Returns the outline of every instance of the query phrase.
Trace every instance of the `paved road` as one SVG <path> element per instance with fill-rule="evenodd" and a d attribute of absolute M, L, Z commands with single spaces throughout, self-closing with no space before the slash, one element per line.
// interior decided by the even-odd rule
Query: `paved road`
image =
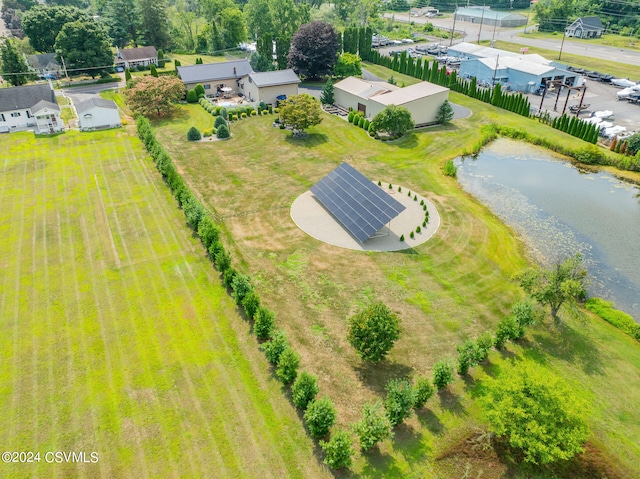
<path fill-rule="evenodd" d="M 562 42 L 562 35 L 555 39 L 535 39 L 522 35 L 522 31 L 505 28 L 495 28 L 491 26 L 474 24 L 467 22 L 456 21 L 455 29 L 465 33 L 463 41 L 470 42 L 476 42 L 480 40 L 490 40 L 495 39 L 528 46 L 542 48 L 559 52 Z M 562 52 L 572 53 L 577 55 L 588 56 L 601 59 L 612 60 L 622 63 L 640 66 L 640 52 L 601 45 L 588 45 L 565 38 Z M 438 27 L 453 28 L 453 18 L 440 18 L 410 17 L 406 14 L 388 14 L 383 15 L 388 18 L 392 16 L 399 21 L 407 22 L 411 21 L 417 24 L 423 24 L 429 22 Z M 640 79 L 640 69 L 639 71 L 636 79 Z M 458 39 L 453 42 L 462 41 Z M 449 44 L 444 41 L 442 43 Z"/>

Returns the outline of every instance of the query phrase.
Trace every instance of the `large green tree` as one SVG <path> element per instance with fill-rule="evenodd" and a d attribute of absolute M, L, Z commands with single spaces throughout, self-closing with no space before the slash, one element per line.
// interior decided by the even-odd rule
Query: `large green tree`
<path fill-rule="evenodd" d="M 151 76 L 138 77 L 133 86 L 125 91 L 125 96 L 129 105 L 134 112 L 147 116 L 167 116 L 174 112 L 175 107 L 174 103 L 182 99 L 185 93 L 185 88 L 183 83 L 179 78 L 169 75 L 165 75 L 158 78 Z"/>
<path fill-rule="evenodd" d="M 284 124 L 292 127 L 295 136 L 300 136 L 306 129 L 318 124 L 322 121 L 322 111 L 320 103 L 318 99 L 307 94 L 301 94 L 290 97 L 281 104 L 280 109 L 280 117 Z"/>
<path fill-rule="evenodd" d="M 565 304 L 573 305 L 577 301 L 586 297 L 587 273 L 581 254 L 577 254 L 557 263 L 549 269 L 536 268 L 528 270 L 516 277 L 520 282 L 521 287 L 536 301 L 543 306 L 549 306 L 552 318 L 557 322 L 559 309 Z"/>
<path fill-rule="evenodd" d="M 53 52 L 56 38 L 64 25 L 77 20 L 90 20 L 89 15 L 75 7 L 38 5 L 25 12 L 22 21 L 22 25 L 24 32 L 29 38 L 31 44 L 35 51 L 46 53 Z"/>
<path fill-rule="evenodd" d="M 538 464 L 546 464 L 561 460 L 567 460 L 584 450 L 583 446 L 589 434 L 589 429 L 586 421 L 587 405 L 565 383 L 545 369 L 533 362 L 524 362 L 517 365 L 503 368 L 497 378 L 486 380 L 486 395 L 482 401 L 486 416 L 490 424 L 490 430 L 503 439 L 512 447 L 522 451 L 525 461 Z"/>
<path fill-rule="evenodd" d="M 155 46 L 156 48 L 165 50 L 170 46 L 171 40 L 169 33 L 169 29 L 167 7 L 164 0 L 138 0 L 138 4 L 140 17 L 140 29 L 145 45 Z"/>
<path fill-rule="evenodd" d="M 241 11 L 237 8 L 225 8 L 221 14 L 221 25 L 223 33 L 224 44 L 225 48 L 234 48 L 238 46 L 238 44 L 246 40 L 246 31 L 244 18 Z"/>
<path fill-rule="evenodd" d="M 1 71 L 4 79 L 12 85 L 17 86 L 23 85 L 29 81 L 32 77 L 32 75 L 28 74 L 29 70 L 27 65 L 22 56 L 18 53 L 13 44 L 12 41 L 7 39 L 0 47 L 1 65 Z"/>
<path fill-rule="evenodd" d="M 73 74 L 80 73 L 87 73 L 93 77 L 110 68 L 113 64 L 114 58 L 110 48 L 110 44 L 108 36 L 102 25 L 91 18 L 90 20 L 79 20 L 65 24 L 55 40 L 56 59 L 61 62 L 63 57 L 67 70 Z"/>
<path fill-rule="evenodd" d="M 541 0 L 532 7 L 534 19 L 539 25 L 539 31 L 562 32 L 567 25 L 567 20 L 574 15 L 575 6 L 573 0 Z"/>
<path fill-rule="evenodd" d="M 140 15 L 135 0 L 108 0 L 105 4 L 102 16 L 102 20 L 105 24 L 113 45 L 121 47 L 125 47 L 132 43 L 134 47 L 138 45 L 138 41 L 140 26 Z"/>
<path fill-rule="evenodd" d="M 371 304 L 348 319 L 348 332 L 347 339 L 363 360 L 375 362 L 382 360 L 386 356 L 400 336 L 400 321 L 397 315 L 390 311 L 386 305 L 380 302 L 376 302 Z"/>
<path fill-rule="evenodd" d="M 246 21 L 247 29 L 250 39 L 258 39 L 266 35 L 273 35 L 275 32 L 270 6 L 270 0 L 249 0 L 244 9 L 244 13 Z"/>
<path fill-rule="evenodd" d="M 394 105 L 388 105 L 385 109 L 376 115 L 372 122 L 374 130 L 378 132 L 386 132 L 393 136 L 400 136 L 414 127 L 414 123 L 411 114 L 407 108 Z"/>
<path fill-rule="evenodd" d="M 292 38 L 288 59 L 289 67 L 294 69 L 298 73 L 308 78 L 318 78 L 325 75 L 331 74 L 337 61 L 340 46 L 336 30 L 330 24 L 318 21 L 316 21 L 302 25 Z"/>

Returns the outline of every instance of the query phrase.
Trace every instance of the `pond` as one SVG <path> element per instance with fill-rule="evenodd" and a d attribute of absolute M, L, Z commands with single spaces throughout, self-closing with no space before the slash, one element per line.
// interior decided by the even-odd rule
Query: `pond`
<path fill-rule="evenodd" d="M 481 151 L 477 158 L 457 159 L 458 179 L 463 188 L 488 206 L 520 235 L 536 260 L 547 267 L 557 260 L 581 252 L 585 258 L 591 280 L 589 293 L 614 302 L 618 308 L 632 315 L 636 320 L 640 322 L 640 189 L 636 186 L 619 180 L 607 173 L 593 173 L 580 170 L 553 152 L 520 142 L 499 138 Z"/>

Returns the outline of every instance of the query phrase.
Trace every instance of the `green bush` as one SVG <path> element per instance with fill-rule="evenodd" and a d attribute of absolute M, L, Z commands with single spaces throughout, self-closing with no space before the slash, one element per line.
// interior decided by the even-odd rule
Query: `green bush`
<path fill-rule="evenodd" d="M 244 119 L 245 118 L 247 118 L 247 114 L 246 112 L 242 112 L 240 115 L 240 117 Z M 234 117 L 236 116 L 235 114 Z"/>
<path fill-rule="evenodd" d="M 476 339 L 476 351 L 475 360 L 479 363 L 485 360 L 488 356 L 491 349 L 492 349 L 495 342 L 494 338 L 491 332 L 487 331 L 479 335 Z"/>
<path fill-rule="evenodd" d="M 331 400 L 327 397 L 320 398 L 310 402 L 304 415 L 304 419 L 310 432 L 312 437 L 319 438 L 324 436 L 328 433 L 330 428 L 336 423 L 336 410 Z"/>
<path fill-rule="evenodd" d="M 236 270 L 232 267 L 230 265 L 223 273 L 222 281 L 225 288 L 230 288 L 234 279 L 237 274 Z"/>
<path fill-rule="evenodd" d="M 413 405 L 413 393 L 411 385 L 407 379 L 392 379 L 387 383 L 386 388 L 387 394 L 384 401 L 384 406 L 388 419 L 393 427 L 401 423 L 410 416 Z"/>
<path fill-rule="evenodd" d="M 286 385 L 292 383 L 296 378 L 298 369 L 300 362 L 300 355 L 295 352 L 291 347 L 287 347 L 282 353 L 279 358 L 275 374 L 282 383 Z"/>
<path fill-rule="evenodd" d="M 378 443 L 392 437 L 393 436 L 392 425 L 380 402 L 376 401 L 375 403 L 365 403 L 362 412 L 362 419 L 354 425 L 354 430 L 358 436 L 361 449 L 365 451 L 370 450 Z"/>
<path fill-rule="evenodd" d="M 202 205 L 193 195 L 189 195 L 186 200 L 182 203 L 182 208 L 186 218 L 188 226 L 197 231 L 201 219 L 206 215 L 206 211 Z"/>
<path fill-rule="evenodd" d="M 365 130 L 369 131 L 371 121 L 367 119 L 365 119 L 363 127 Z"/>
<path fill-rule="evenodd" d="M 275 314 L 270 310 L 263 306 L 259 306 L 256 311 L 254 317 L 254 331 L 256 335 L 259 339 L 268 339 L 272 336 L 274 328 L 275 318 Z"/>
<path fill-rule="evenodd" d="M 292 387 L 292 399 L 294 404 L 301 410 L 305 410 L 310 402 L 314 400 L 319 391 L 319 389 L 316 376 L 310 374 L 305 371 L 303 371 L 296 379 Z"/>
<path fill-rule="evenodd" d="M 334 432 L 328 442 L 322 441 L 319 443 L 326 455 L 323 462 L 333 469 L 341 469 L 348 468 L 352 465 L 353 447 L 353 440 L 350 434 L 347 431 L 339 430 Z"/>
<path fill-rule="evenodd" d="M 188 141 L 197 141 L 201 140 L 201 134 L 199 130 L 194 126 L 192 126 L 188 131 L 187 133 L 187 137 Z"/>
<path fill-rule="evenodd" d="M 419 225 L 416 229 L 416 233 L 421 233 L 421 228 Z"/>
<path fill-rule="evenodd" d="M 494 346 L 498 349 L 503 349 L 507 341 L 520 339 L 524 335 L 524 331 L 512 316 L 509 316 L 502 319 L 497 325 L 495 335 Z"/>
<path fill-rule="evenodd" d="M 242 302 L 247 294 L 253 289 L 249 276 L 237 273 L 231 284 L 232 292 L 232 296 L 237 305 L 242 305 Z"/>
<path fill-rule="evenodd" d="M 349 123 L 353 123 L 355 115 L 353 111 L 350 111 L 348 114 L 347 119 Z"/>
<path fill-rule="evenodd" d="M 228 119 L 228 113 L 226 109 L 227 108 L 221 107 L 218 113 L 224 120 Z"/>
<path fill-rule="evenodd" d="M 615 309 L 615 305 L 600 298 L 589 298 L 586 302 L 586 308 L 599 316 L 599 317 L 638 340 L 640 340 L 640 325 L 634 321 L 632 317 L 626 313 Z"/>
<path fill-rule="evenodd" d="M 449 384 L 453 382 L 454 378 L 454 369 L 452 364 L 450 360 L 446 359 L 444 360 L 440 360 L 435 363 L 433 367 L 433 382 L 437 389 L 440 390 L 445 389 Z"/>
<path fill-rule="evenodd" d="M 192 89 L 187 92 L 187 103 L 194 103 L 198 102 L 198 98 L 197 94 L 194 89 Z"/>
<path fill-rule="evenodd" d="M 470 368 L 477 365 L 476 357 L 477 355 L 477 345 L 475 341 L 468 339 L 464 343 L 456 345 L 456 350 L 458 351 L 457 364 L 457 371 L 459 375 L 463 376 L 467 374 Z"/>
<path fill-rule="evenodd" d="M 399 337 L 400 333 L 400 321 L 397 315 L 391 311 L 386 305 L 380 302 L 376 302 L 369 305 L 348 319 L 348 333 L 347 338 L 349 342 L 363 360 L 375 362 L 383 359 L 391 349 Z"/>
<path fill-rule="evenodd" d="M 216 134 L 217 138 L 221 139 L 225 139 L 230 137 L 230 133 L 228 127 L 224 124 L 217 127 L 217 132 Z"/>
<path fill-rule="evenodd" d="M 246 314 L 249 319 L 254 319 L 257 311 L 260 306 L 260 301 L 258 295 L 251 289 L 245 296 L 242 300 L 241 303 L 244 309 Z"/>
<path fill-rule="evenodd" d="M 429 378 L 423 377 L 419 377 L 415 382 L 412 392 L 412 407 L 417 410 L 418 409 L 422 409 L 426 404 L 428 400 L 432 397 L 434 393 L 434 389 L 432 384 Z"/>
<path fill-rule="evenodd" d="M 230 255 L 225 251 L 223 250 L 216 253 L 214 257 L 214 264 L 219 271 L 223 273 L 229 269 L 231 265 L 231 260 Z"/>
<path fill-rule="evenodd" d="M 200 239 L 207 250 L 214 242 L 218 240 L 219 236 L 219 230 L 215 223 L 209 216 L 204 216 L 200 221 L 198 228 L 197 233 Z"/>
<path fill-rule="evenodd" d="M 411 231 L 410 236 L 411 239 L 414 239 L 415 237 L 415 235 L 413 231 Z"/>
<path fill-rule="evenodd" d="M 206 129 L 202 131 L 202 136 L 205 138 L 211 137 L 212 135 L 212 130 L 210 129 Z"/>
<path fill-rule="evenodd" d="M 400 241 L 404 242 L 405 240 L 405 239 L 404 235 L 401 235 L 400 240 Z"/>
<path fill-rule="evenodd" d="M 454 164 L 453 160 L 447 160 L 444 165 L 443 168 L 443 174 L 446 176 L 454 177 L 454 179 L 457 175 L 457 168 Z"/>
<path fill-rule="evenodd" d="M 216 116 L 214 121 L 214 125 L 212 125 L 216 128 L 218 128 L 222 125 L 225 125 L 226 127 L 226 120 L 221 116 Z"/>
<path fill-rule="evenodd" d="M 289 348 L 289 344 L 285 334 L 282 330 L 277 330 L 273 335 L 272 339 L 264 343 L 259 348 L 264 352 L 267 359 L 271 364 L 277 365 L 283 352 Z"/>
<path fill-rule="evenodd" d="M 256 110 L 252 110 L 250 113 L 251 116 L 257 116 L 257 112 Z"/>

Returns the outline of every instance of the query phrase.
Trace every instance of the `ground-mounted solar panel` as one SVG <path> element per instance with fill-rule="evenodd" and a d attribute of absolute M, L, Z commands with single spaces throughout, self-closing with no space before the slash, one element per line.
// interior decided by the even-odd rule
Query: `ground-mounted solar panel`
<path fill-rule="evenodd" d="M 311 191 L 318 200 L 351 235 L 361 242 L 366 241 L 394 218 L 407 208 L 347 163 L 344 162 L 313 186 L 311 187 Z"/>

